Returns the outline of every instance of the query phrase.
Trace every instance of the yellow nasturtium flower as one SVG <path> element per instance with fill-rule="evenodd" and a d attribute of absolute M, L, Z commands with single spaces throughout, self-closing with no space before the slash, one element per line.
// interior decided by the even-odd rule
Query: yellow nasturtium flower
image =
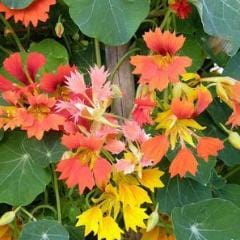
<path fill-rule="evenodd" d="M 156 168 L 152 168 L 154 169 L 144 169 L 142 173 L 142 178 L 139 179 L 140 183 L 144 186 L 151 190 L 153 193 L 155 188 L 163 188 L 164 186 L 163 182 L 160 179 L 160 177 L 165 173 Z"/>
<path fill-rule="evenodd" d="M 145 212 L 145 209 L 136 206 L 132 206 L 128 204 L 128 205 L 123 206 L 123 214 L 125 225 L 127 232 L 130 228 L 131 229 L 136 232 L 137 231 L 137 227 L 146 228 L 146 226 L 144 222 L 144 220 L 148 218 L 148 216 Z"/>
<path fill-rule="evenodd" d="M 112 217 L 108 216 L 104 217 L 103 216 L 102 223 L 100 226 L 98 236 L 98 240 L 104 239 L 109 240 L 120 240 L 121 238 L 121 233 L 123 233 L 123 232 L 118 225 L 114 220 Z"/>
<path fill-rule="evenodd" d="M 93 232 L 95 236 L 98 233 L 100 224 L 102 224 L 103 216 L 101 209 L 98 207 L 93 207 L 84 212 L 79 216 L 78 217 L 78 221 L 76 225 L 77 226 L 85 226 L 85 236 L 92 232 Z"/>

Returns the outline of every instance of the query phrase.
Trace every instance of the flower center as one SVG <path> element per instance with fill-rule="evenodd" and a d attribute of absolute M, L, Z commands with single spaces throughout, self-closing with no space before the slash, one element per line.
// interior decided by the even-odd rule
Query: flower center
<path fill-rule="evenodd" d="M 171 64 L 173 60 L 173 59 L 168 53 L 166 56 L 158 55 L 151 56 L 152 59 L 159 68 L 165 68 Z"/>

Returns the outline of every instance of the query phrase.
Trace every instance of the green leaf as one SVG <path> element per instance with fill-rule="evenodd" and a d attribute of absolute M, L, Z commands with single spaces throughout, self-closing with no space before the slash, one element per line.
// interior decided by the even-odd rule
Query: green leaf
<path fill-rule="evenodd" d="M 82 227 L 77 227 L 77 228 L 72 226 L 68 226 L 70 225 L 66 226 L 66 228 L 68 231 L 70 236 L 70 240 L 82 240 L 86 239 L 84 237 L 84 228 Z"/>
<path fill-rule="evenodd" d="M 32 43 L 29 49 L 29 51 L 34 52 L 38 52 L 44 54 L 46 57 L 47 61 L 46 63 L 41 70 L 47 72 L 51 72 L 55 70 L 56 70 L 59 65 L 63 65 L 68 64 L 68 53 L 65 47 L 56 41 L 52 39 L 44 39 L 44 40 L 38 43 Z"/>
<path fill-rule="evenodd" d="M 210 157 L 208 161 L 209 162 L 206 162 L 203 160 L 194 156 L 197 158 L 198 162 L 199 163 L 197 172 L 195 176 L 191 175 L 192 174 L 187 174 L 186 177 L 191 178 L 196 181 L 204 185 L 207 185 L 209 182 L 211 178 L 212 174 L 212 172 L 216 164 L 216 158 Z"/>
<path fill-rule="evenodd" d="M 66 149 L 63 146 L 60 141 L 60 134 L 56 132 L 52 132 L 45 134 L 42 140 L 40 141 L 34 138 L 28 139 L 23 144 L 27 145 L 27 149 L 30 154 L 35 161 L 37 163 L 42 167 L 47 167 L 50 163 L 54 163 L 58 162 Z"/>
<path fill-rule="evenodd" d="M 70 15 L 74 21 L 78 26 L 82 32 L 86 35 L 90 37 L 96 38 L 106 44 L 111 45 L 121 45 L 129 41 L 136 31 L 143 20 L 147 17 L 149 10 L 149 1 L 147 0 L 136 1 L 124 0 L 100 0 L 102 1 L 94 0 L 64 0 L 69 5 Z"/>
<path fill-rule="evenodd" d="M 26 224 L 24 227 L 20 237 L 20 240 L 69 240 L 69 235 L 65 228 L 60 224 L 56 221 L 50 220 L 40 220 L 42 221 L 33 222 Z"/>
<path fill-rule="evenodd" d="M 211 180 L 210 178 L 210 183 L 208 184 L 210 188 L 214 191 L 215 191 L 224 187 L 225 186 L 227 181 L 222 176 L 218 175 L 218 174 L 215 169 L 212 173 Z"/>
<path fill-rule="evenodd" d="M 187 37 L 183 47 L 179 52 L 179 54 L 183 56 L 187 56 L 191 58 L 192 60 L 192 67 L 191 65 L 188 69 L 189 72 L 194 72 L 198 71 L 201 67 L 205 59 L 205 56 L 203 51 L 199 43 L 195 38 L 191 37 Z"/>
<path fill-rule="evenodd" d="M 8 7 L 12 9 L 23 9 L 29 6 L 34 0 L 20 0 L 22 1 L 16 0 L 2 0 L 1 2 Z"/>
<path fill-rule="evenodd" d="M 89 66 L 93 66 L 94 65 L 96 60 L 95 55 L 94 44 L 90 43 L 85 47 L 84 47 L 79 44 L 75 44 L 72 46 L 73 52 L 72 50 L 71 60 L 79 69 L 82 73 L 87 73 L 88 69 L 89 71 Z"/>
<path fill-rule="evenodd" d="M 157 200 L 159 203 L 159 208 L 161 212 L 167 213 L 171 213 L 172 210 L 176 207 L 184 206 L 185 205 L 193 202 L 197 202 L 202 200 L 211 198 L 212 197 L 210 188 L 209 188 L 190 179 L 181 179 L 177 177 L 176 177 L 172 179 L 169 178 L 166 182 L 165 180 L 165 186 L 163 189 L 159 189 L 157 192 Z"/>
<path fill-rule="evenodd" d="M 181 240 L 235 240 L 240 239 L 240 230 L 239 226 L 240 216 L 240 209 L 236 205 L 229 201 L 221 199 L 209 199 L 201 202 L 190 204 L 181 208 L 176 208 L 173 210 L 172 217 L 176 238 L 176 239 Z"/>
<path fill-rule="evenodd" d="M 209 106 L 207 110 L 211 117 L 214 122 L 218 125 L 220 124 L 218 123 L 223 123 L 227 122 L 228 119 L 232 111 L 224 102 L 220 102 L 218 98 L 215 98 L 211 104 Z"/>
<path fill-rule="evenodd" d="M 44 191 L 45 187 L 49 182 L 51 178 L 49 173 L 44 169 L 40 167 L 37 163 L 37 158 L 42 157 L 38 155 L 32 155 L 31 151 L 29 151 L 28 146 L 30 140 L 28 140 L 25 133 L 20 131 L 14 131 L 12 132 L 6 132 L 3 139 L 0 143 L 0 194 L 0 203 L 7 203 L 14 206 L 23 205 L 27 205 L 35 199 L 37 195 Z M 42 152 L 41 145 L 36 145 L 35 147 Z"/>
<path fill-rule="evenodd" d="M 223 75 L 224 74 L 225 76 L 229 76 L 236 79 L 240 79 L 240 64 L 239 66 L 240 58 L 240 52 L 239 52 L 228 61 L 224 69 Z"/>
<path fill-rule="evenodd" d="M 239 208 L 240 206 L 240 185 L 236 184 L 226 184 L 224 187 L 218 190 L 218 197 L 221 198 L 228 200 L 232 202 L 238 206 Z"/>
<path fill-rule="evenodd" d="M 230 1 L 222 0 L 213 1 L 205 0 L 192 0 L 198 9 L 203 25 L 204 29 L 208 34 L 222 38 L 228 42 L 225 47 L 226 52 L 231 56 L 235 55 L 238 50 L 240 46 L 239 37 L 240 39 L 240 2 L 237 0 Z"/>
<path fill-rule="evenodd" d="M 239 159 L 240 150 L 239 150 L 235 148 L 228 142 L 224 142 L 224 149 L 219 153 L 218 158 L 222 160 L 227 166 L 234 166 L 238 164 L 240 164 L 240 157 Z"/>

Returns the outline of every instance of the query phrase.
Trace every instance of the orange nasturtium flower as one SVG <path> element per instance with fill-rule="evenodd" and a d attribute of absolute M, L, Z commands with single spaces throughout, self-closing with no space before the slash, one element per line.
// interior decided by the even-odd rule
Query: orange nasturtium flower
<path fill-rule="evenodd" d="M 6 19 L 13 17 L 15 22 L 22 22 L 25 27 L 28 27 L 31 22 L 34 27 L 36 27 L 37 26 L 39 21 L 46 22 L 48 18 L 48 13 L 50 9 L 50 6 L 55 4 L 57 0 L 34 0 L 30 5 L 23 9 L 11 9 L 3 4 L 4 3 L 0 3 L 0 12 L 6 13 L 5 14 Z"/>
<path fill-rule="evenodd" d="M 162 33 L 160 29 L 158 28 L 154 31 L 150 31 L 145 33 L 143 37 L 146 43 L 148 48 L 154 53 L 148 56 L 142 56 L 138 55 L 131 58 L 131 63 L 136 67 L 133 73 L 136 74 L 140 74 L 140 78 L 139 80 L 140 84 L 148 84 L 151 89 L 157 89 L 161 91 L 167 87 L 169 83 L 175 83 L 179 81 L 179 76 L 184 73 L 185 73 L 185 69 L 191 65 L 192 61 L 191 59 L 185 56 L 176 56 L 177 52 L 181 49 L 184 43 L 185 39 L 183 36 L 177 36 L 173 33 L 166 31 Z"/>
<path fill-rule="evenodd" d="M 176 240 L 175 236 L 173 234 L 169 235 L 167 234 L 165 229 L 160 227 L 155 227 L 155 228 L 148 232 L 144 231 L 141 240 Z"/>
<path fill-rule="evenodd" d="M 195 89 L 195 91 L 188 95 L 184 93 L 185 97 L 177 96 L 179 97 L 173 99 L 169 108 L 162 112 L 158 114 L 155 120 L 157 124 L 157 129 L 162 129 L 165 135 L 169 138 L 172 151 L 174 149 L 179 141 L 181 148 L 172 162 L 169 169 L 172 178 L 173 177 L 178 174 L 183 178 L 188 172 L 195 176 L 197 171 L 198 163 L 194 155 L 190 149 L 186 145 L 186 144 L 190 145 L 192 148 L 196 148 L 198 156 L 207 162 L 209 156 L 217 156 L 218 151 L 222 150 L 224 146 L 222 141 L 216 138 L 208 137 L 201 137 L 197 135 L 196 131 L 201 131 L 205 129 L 205 127 L 201 126 L 194 118 L 203 112 L 208 106 L 211 103 L 212 99 L 210 92 L 203 86 Z"/>

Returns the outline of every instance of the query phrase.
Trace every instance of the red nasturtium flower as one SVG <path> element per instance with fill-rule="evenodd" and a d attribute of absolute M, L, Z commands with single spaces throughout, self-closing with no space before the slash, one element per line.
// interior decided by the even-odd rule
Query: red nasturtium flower
<path fill-rule="evenodd" d="M 5 14 L 6 19 L 13 17 L 15 22 L 22 22 L 25 27 L 28 27 L 31 22 L 34 27 L 36 27 L 37 26 L 39 21 L 46 22 L 48 18 L 48 13 L 51 5 L 54 5 L 56 2 L 56 0 L 34 0 L 30 5 L 23 9 L 11 9 L 3 4 L 4 3 L 0 3 L 0 12 L 6 13 Z"/>
<path fill-rule="evenodd" d="M 191 7 L 189 3 L 188 4 L 188 0 L 174 0 L 170 1 L 170 9 L 174 12 L 175 12 L 178 17 L 182 19 L 186 19 L 189 15 L 191 12 Z"/>
<path fill-rule="evenodd" d="M 135 105 L 132 114 L 133 121 L 134 120 L 141 126 L 143 126 L 145 124 L 152 124 L 153 122 L 151 116 L 151 114 L 156 104 L 150 98 L 146 97 L 147 98 L 139 98 L 135 100 Z"/>
<path fill-rule="evenodd" d="M 139 56 L 139 55 L 131 57 L 131 63 L 136 67 L 133 73 L 141 75 L 139 80 L 140 84 L 148 84 L 151 89 L 155 89 L 162 90 L 166 88 L 170 82 L 175 83 L 179 81 L 179 76 L 184 73 L 185 73 L 185 69 L 191 65 L 192 61 L 190 58 L 183 56 L 176 56 L 177 52 L 181 49 L 184 43 L 185 39 L 183 36 L 176 36 L 176 34 L 168 31 L 163 32 L 158 28 L 156 28 L 155 31 L 149 31 L 144 34 L 144 40 L 146 43 L 148 48 L 153 51 L 154 54 L 147 56 Z"/>

